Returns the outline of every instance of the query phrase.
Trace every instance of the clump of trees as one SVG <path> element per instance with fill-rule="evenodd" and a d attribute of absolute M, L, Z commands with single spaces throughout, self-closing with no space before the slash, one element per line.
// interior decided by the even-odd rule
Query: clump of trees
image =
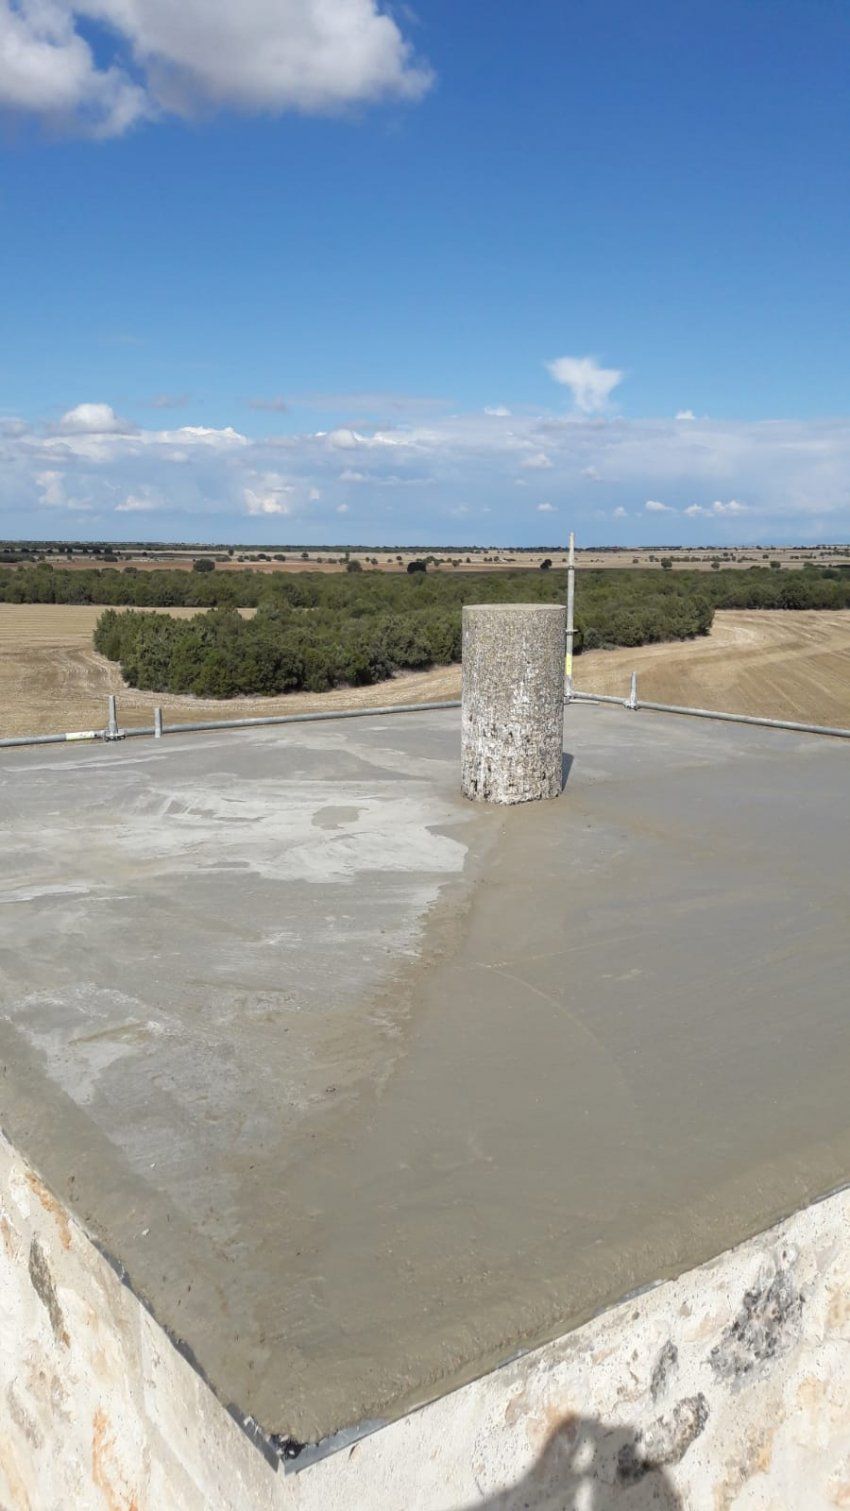
<path fill-rule="evenodd" d="M 448 663 L 460 659 L 460 614 L 431 606 L 404 615 L 381 613 L 356 617 L 333 611 L 298 612 L 287 605 L 264 604 L 254 618 L 246 620 L 233 608 L 214 609 L 187 621 L 165 615 L 108 609 L 100 616 L 94 634 L 95 649 L 120 664 L 125 681 L 138 688 L 224 698 L 239 694 L 273 694 L 305 689 L 318 693 L 341 683 L 362 685 L 384 680 L 397 671 Z"/>

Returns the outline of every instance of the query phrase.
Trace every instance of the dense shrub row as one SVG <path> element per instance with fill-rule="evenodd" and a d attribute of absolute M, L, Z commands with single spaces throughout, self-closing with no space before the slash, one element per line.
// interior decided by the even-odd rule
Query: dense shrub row
<path fill-rule="evenodd" d="M 95 647 L 120 664 L 127 683 L 147 689 L 213 696 L 323 689 L 339 683 L 370 683 L 390 676 L 395 670 L 451 662 L 460 656 L 460 608 L 465 601 L 564 601 L 564 572 L 527 570 L 488 574 L 384 574 L 364 572 L 338 575 L 237 572 L 66 570 L 40 566 L 0 571 L 0 601 L 104 604 L 134 608 L 184 606 L 210 610 L 189 620 L 109 609 L 97 622 Z M 702 573 L 653 570 L 583 570 L 578 573 L 576 650 L 693 637 L 709 631 L 715 607 L 802 608 L 850 608 L 850 574 L 838 568 L 807 568 L 797 572 L 762 569 Z M 257 607 L 253 619 L 242 619 L 236 607 Z"/>
<path fill-rule="evenodd" d="M 304 689 L 318 692 L 340 683 L 367 684 L 390 677 L 397 669 L 420 668 L 460 659 L 460 616 L 457 611 L 421 610 L 404 615 L 382 613 L 356 618 L 331 611 L 298 611 L 286 607 L 262 606 L 254 618 L 245 620 L 232 608 L 215 609 L 186 620 L 146 612 L 105 610 L 98 621 L 94 637 L 95 648 L 120 664 L 126 682 L 139 688 L 216 697 L 253 693 L 268 694 Z"/>
<path fill-rule="evenodd" d="M 454 607 L 469 601 L 562 600 L 565 594 L 565 572 L 524 569 L 493 573 L 417 573 L 412 575 L 371 572 L 328 574 L 242 571 L 205 573 L 127 568 L 57 569 L 44 565 L 0 568 L 0 602 L 87 604 L 138 607 L 257 607 L 262 604 L 285 604 L 295 608 L 333 608 L 358 615 L 379 612 L 407 613 L 412 605 Z M 850 606 L 850 568 L 807 566 L 801 570 L 773 571 L 766 567 L 705 572 L 620 569 L 578 570 L 578 601 L 583 606 L 615 600 L 625 606 L 657 599 L 701 597 L 716 607 L 789 608 L 841 608 Z"/>

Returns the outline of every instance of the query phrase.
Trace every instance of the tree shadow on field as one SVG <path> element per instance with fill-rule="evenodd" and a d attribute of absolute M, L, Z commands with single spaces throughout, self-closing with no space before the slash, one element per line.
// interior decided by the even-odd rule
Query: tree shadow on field
<path fill-rule="evenodd" d="M 562 755 L 562 775 L 561 790 L 563 791 L 566 787 L 574 761 L 574 756 L 565 752 Z"/>
<path fill-rule="evenodd" d="M 610 1427 L 597 1420 L 568 1415 L 550 1434 L 540 1456 L 525 1477 L 511 1488 L 468 1507 L 464 1511 L 686 1511 L 686 1507 L 662 1465 L 650 1453 L 640 1434 L 626 1427 Z M 677 1462 L 682 1455 L 675 1454 L 668 1462 Z"/>

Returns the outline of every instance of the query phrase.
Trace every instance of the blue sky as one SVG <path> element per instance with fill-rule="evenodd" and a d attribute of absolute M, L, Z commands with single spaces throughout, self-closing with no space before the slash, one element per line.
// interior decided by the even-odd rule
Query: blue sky
<path fill-rule="evenodd" d="M 655 0 L 504 0 L 488 7 L 436 1 L 382 12 L 367 0 L 0 0 L 0 280 L 0 536 L 375 543 L 556 542 L 574 527 L 584 543 L 850 540 L 850 9 L 843 0 Z"/>

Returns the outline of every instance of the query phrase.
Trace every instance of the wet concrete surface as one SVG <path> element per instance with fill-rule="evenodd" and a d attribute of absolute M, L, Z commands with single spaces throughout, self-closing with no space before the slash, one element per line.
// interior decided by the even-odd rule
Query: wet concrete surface
<path fill-rule="evenodd" d="M 164 1324 L 186 1342 L 218 1393 L 271 1431 L 311 1441 L 343 1425 L 395 1415 L 643 1285 L 711 1255 L 850 1177 L 848 845 L 850 751 L 829 739 L 576 706 L 565 721 L 566 789 L 560 800 L 502 811 L 465 803 L 459 796 L 459 714 L 447 712 L 69 750 L 8 752 L 0 767 L 4 860 L 0 893 L 0 1087 L 3 1127 L 127 1272 Z"/>

